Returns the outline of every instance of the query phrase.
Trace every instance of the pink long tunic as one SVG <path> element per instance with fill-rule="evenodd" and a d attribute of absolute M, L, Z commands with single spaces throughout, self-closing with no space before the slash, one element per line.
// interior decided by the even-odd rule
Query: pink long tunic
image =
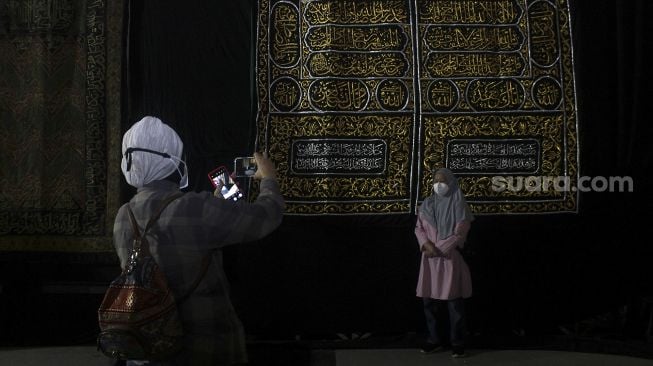
<path fill-rule="evenodd" d="M 421 257 L 420 270 L 416 292 L 417 297 L 447 300 L 472 297 L 472 284 L 469 268 L 459 251 L 454 248 L 457 246 L 463 249 L 470 225 L 470 221 L 461 221 L 455 226 L 454 234 L 445 239 L 439 240 L 437 234 L 437 229 L 424 220 L 420 214 L 417 219 L 415 232 L 420 248 L 429 240 L 442 252 L 443 256 L 429 258 L 423 252 Z"/>

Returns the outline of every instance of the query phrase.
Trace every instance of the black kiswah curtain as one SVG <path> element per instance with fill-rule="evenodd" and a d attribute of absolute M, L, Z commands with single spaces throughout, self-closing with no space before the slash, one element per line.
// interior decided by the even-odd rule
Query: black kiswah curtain
<path fill-rule="evenodd" d="M 470 326 L 477 333 L 503 332 L 522 327 L 532 332 L 555 333 L 558 325 L 580 321 L 653 292 L 653 285 L 644 270 L 652 249 L 642 243 L 634 218 L 649 217 L 651 152 L 644 140 L 650 135 L 649 120 L 643 107 L 651 95 L 650 69 L 643 60 L 653 35 L 647 17 L 653 13 L 653 6 L 645 0 L 570 0 L 578 103 L 581 176 L 633 176 L 636 191 L 622 194 L 581 193 L 579 215 L 483 216 L 476 219 L 468 243 L 475 295 L 469 302 Z M 414 294 L 418 254 L 413 232 L 414 216 L 385 217 L 286 217 L 279 230 L 261 241 L 227 249 L 225 263 L 233 285 L 234 301 L 248 332 L 275 338 L 298 334 L 328 334 L 351 331 L 394 332 L 423 331 L 420 305 Z M 210 189 L 206 173 L 218 164 L 230 165 L 235 156 L 250 154 L 254 149 L 255 88 L 253 74 L 255 0 L 209 2 L 196 0 L 187 2 L 143 0 L 131 1 L 129 28 L 129 92 L 124 130 L 143 116 L 155 115 L 176 128 L 185 143 L 192 190 Z M 124 201 L 130 198 L 134 191 L 124 186 Z"/>
<path fill-rule="evenodd" d="M 234 156 L 249 156 L 254 151 L 251 76 L 252 1 L 231 1 L 209 2 L 196 0 L 182 3 L 170 1 L 130 1 L 129 48 L 129 94 L 128 117 L 123 126 L 125 130 L 145 115 L 157 116 L 176 130 L 184 142 L 190 177 L 190 188 L 197 191 L 211 189 L 206 174 L 218 165 L 225 165 L 231 169 Z"/>

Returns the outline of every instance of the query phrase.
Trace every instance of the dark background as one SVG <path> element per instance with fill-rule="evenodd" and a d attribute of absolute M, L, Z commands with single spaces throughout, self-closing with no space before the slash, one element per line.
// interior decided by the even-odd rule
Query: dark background
<path fill-rule="evenodd" d="M 647 227 L 651 217 L 651 153 L 644 139 L 650 138 L 650 117 L 644 113 L 651 94 L 651 71 L 643 52 L 650 47 L 653 34 L 647 18 L 653 9 L 648 0 L 569 0 L 571 8 L 580 144 L 580 175 L 585 176 L 630 176 L 635 180 L 633 193 L 580 193 L 579 214 L 477 216 L 469 236 L 466 256 L 472 272 L 475 294 L 468 302 L 470 334 L 481 339 L 567 335 L 644 340 L 653 289 L 650 261 L 653 253 Z M 285 217 L 280 228 L 264 240 L 225 249 L 225 261 L 237 309 L 251 338 L 260 340 L 335 339 L 337 333 L 370 332 L 377 337 L 424 332 L 420 301 L 415 296 L 419 254 L 413 231 L 415 217 L 409 214 L 377 217 Z M 254 151 L 255 103 L 253 56 L 256 1 L 177 1 L 145 0 L 131 2 L 129 9 L 123 102 L 123 131 L 145 115 L 155 115 L 175 128 L 185 143 L 192 190 L 210 189 L 205 173 L 218 165 L 230 165 L 235 156 L 249 155 Z M 114 254 L 79 253 L 0 253 L 2 284 L 0 295 L 0 346 L 89 343 L 94 341 L 97 330 L 95 311 L 101 299 L 101 290 L 67 291 L 60 284 L 106 284 L 120 271 Z M 123 182 L 123 202 L 135 192 Z"/>

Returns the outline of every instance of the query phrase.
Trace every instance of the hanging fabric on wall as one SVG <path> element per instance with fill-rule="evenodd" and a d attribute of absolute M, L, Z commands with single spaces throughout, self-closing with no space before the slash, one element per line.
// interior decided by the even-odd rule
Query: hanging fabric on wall
<path fill-rule="evenodd" d="M 120 154 L 120 95 L 123 13 L 123 2 L 98 0 L 55 0 L 46 2 L 31 0 L 10 0 L 0 3 L 0 163 L 0 250 L 94 251 L 111 249 L 111 226 L 119 202 Z"/>
<path fill-rule="evenodd" d="M 396 214 L 411 213 L 430 192 L 433 168 L 448 167 L 460 178 L 460 184 L 475 214 L 577 212 L 578 150 L 576 109 L 568 1 L 497 0 L 333 1 L 298 0 L 290 1 L 260 0 L 258 5 L 257 83 L 259 106 L 257 121 L 258 145 L 269 151 L 278 168 L 281 188 L 287 203 L 288 215 Z"/>

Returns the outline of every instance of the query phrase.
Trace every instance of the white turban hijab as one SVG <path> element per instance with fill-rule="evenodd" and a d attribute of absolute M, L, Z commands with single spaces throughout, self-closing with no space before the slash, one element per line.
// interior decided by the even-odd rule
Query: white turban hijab
<path fill-rule="evenodd" d="M 147 116 L 136 123 L 125 133 L 122 142 L 122 156 L 121 169 L 127 183 L 134 187 L 139 188 L 153 181 L 164 179 L 177 170 L 181 177 L 180 188 L 188 187 L 188 177 L 186 165 L 181 158 L 183 143 L 176 132 L 158 118 Z M 184 163 L 184 173 L 179 170 L 180 163 Z"/>

